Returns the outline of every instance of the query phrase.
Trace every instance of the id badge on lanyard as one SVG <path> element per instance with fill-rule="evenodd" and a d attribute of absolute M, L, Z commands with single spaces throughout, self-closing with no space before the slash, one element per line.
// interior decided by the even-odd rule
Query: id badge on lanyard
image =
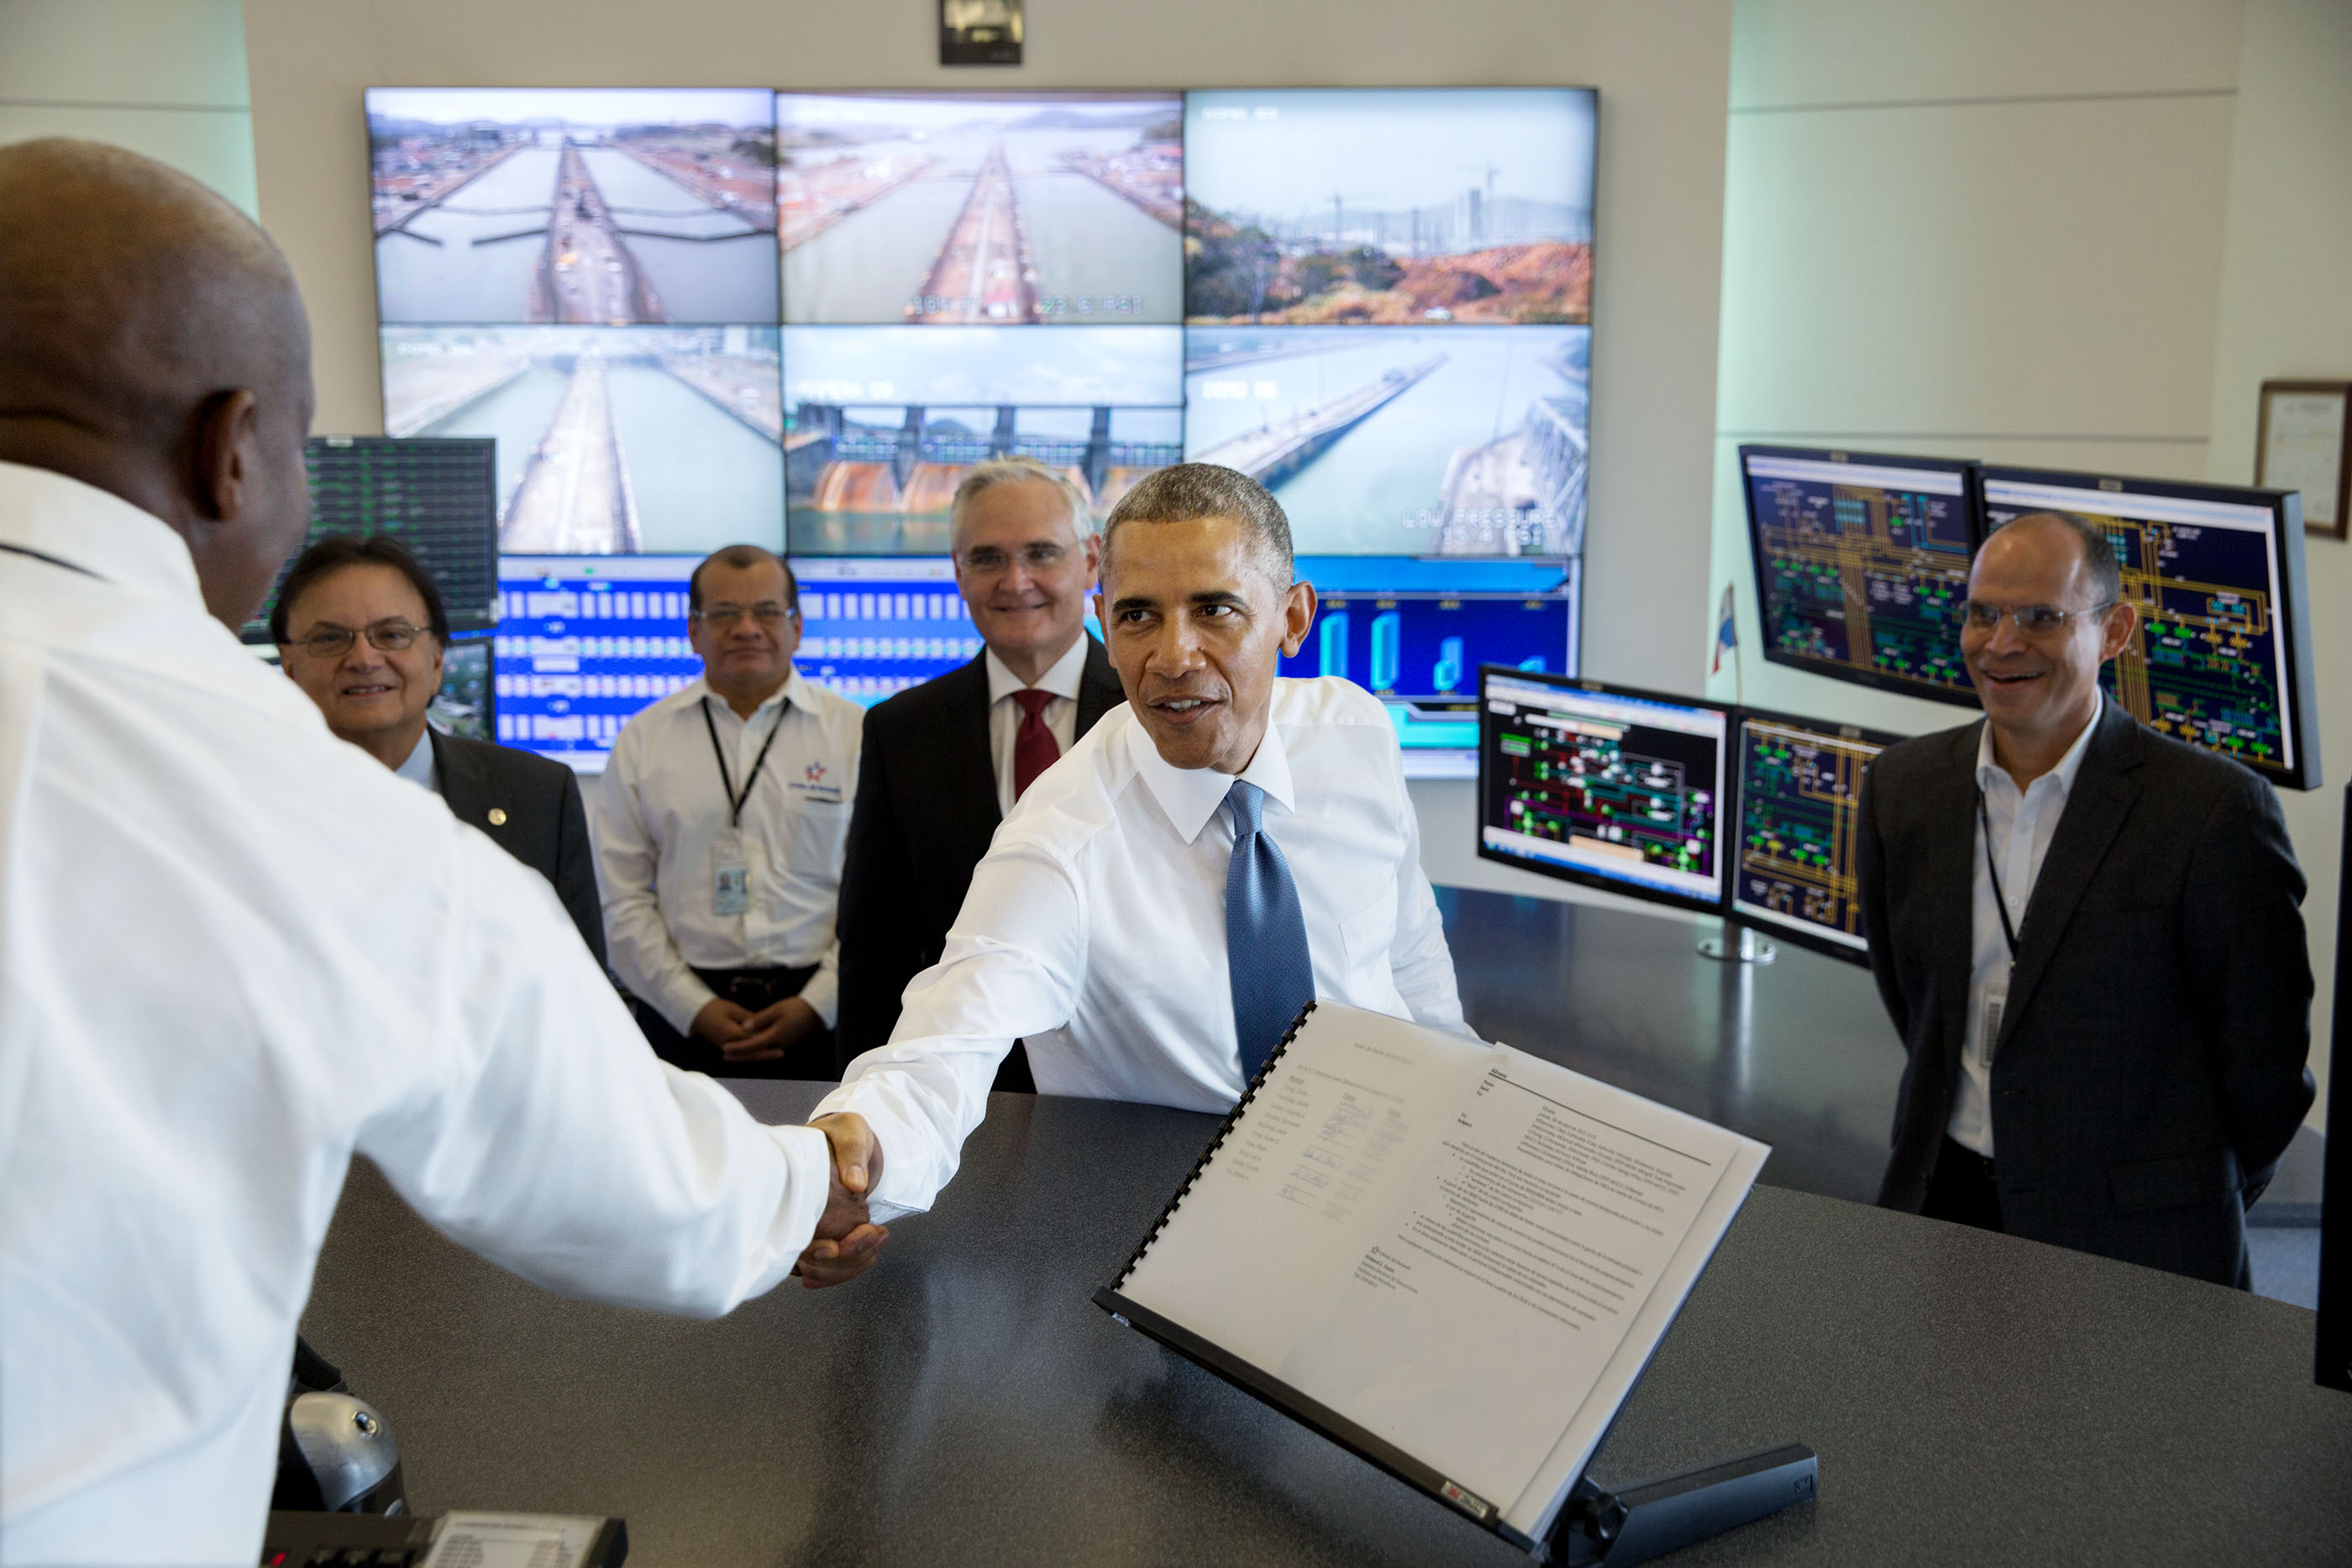
<path fill-rule="evenodd" d="M 740 830 L 730 827 L 719 832 L 713 840 L 712 859 L 713 914 L 721 916 L 741 915 L 749 911 L 749 863 Z"/>
<path fill-rule="evenodd" d="M 2008 975 L 2005 969 L 2000 979 L 1986 984 L 1982 997 L 1980 1044 L 1983 1061 L 1988 1069 L 1992 1065 L 2006 1007 Z"/>
<path fill-rule="evenodd" d="M 740 793 L 734 788 L 706 696 L 701 706 L 724 793 L 730 807 L 730 825 L 714 835 L 711 869 L 714 915 L 737 917 L 750 911 L 749 875 L 751 867 L 740 822 L 743 805 L 748 800 L 786 715 L 786 706 L 782 705 Z"/>

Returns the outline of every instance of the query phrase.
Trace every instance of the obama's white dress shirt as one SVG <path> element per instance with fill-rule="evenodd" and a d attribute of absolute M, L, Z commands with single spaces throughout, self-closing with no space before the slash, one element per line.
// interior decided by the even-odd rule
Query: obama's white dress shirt
<path fill-rule="evenodd" d="M 867 1119 L 885 1151 L 877 1216 L 926 1209 L 956 1170 L 962 1142 L 982 1121 L 996 1064 L 1021 1038 L 1039 1092 L 1225 1112 L 1246 1085 L 1235 1040 L 1225 941 L 1225 887 L 1234 839 L 1224 802 L 1235 776 L 1167 764 L 1130 706 L 1109 713 L 1023 795 L 980 864 L 939 963 L 911 981 L 890 1043 L 859 1057 L 818 1112 L 856 1111 Z M 1380 701 L 1348 681 L 1277 679 L 1266 734 L 1241 778 L 1265 789 L 1264 830 L 1278 843 L 1297 887 L 1318 997 L 1452 1030 L 1465 1030 L 1453 966 L 1431 886 L 1420 865 L 1418 828 L 1392 725 Z"/>

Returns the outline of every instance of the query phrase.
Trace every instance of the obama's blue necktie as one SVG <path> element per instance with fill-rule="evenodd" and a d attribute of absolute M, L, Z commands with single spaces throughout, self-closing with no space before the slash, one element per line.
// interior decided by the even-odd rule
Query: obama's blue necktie
<path fill-rule="evenodd" d="M 1257 786 L 1237 779 L 1226 797 L 1234 833 L 1226 892 L 1226 941 L 1237 1044 L 1244 1078 L 1254 1078 L 1304 1006 L 1314 998 L 1313 974 L 1300 902 L 1289 868 L 1278 846 L 1262 829 L 1264 793 Z"/>

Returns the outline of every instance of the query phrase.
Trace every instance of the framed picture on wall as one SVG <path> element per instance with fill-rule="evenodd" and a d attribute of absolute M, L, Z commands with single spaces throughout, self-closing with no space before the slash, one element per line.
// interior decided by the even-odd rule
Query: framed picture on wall
<path fill-rule="evenodd" d="M 2262 385 L 2255 483 L 2262 486 L 2301 491 L 2306 531 L 2346 539 L 2352 512 L 2352 381 L 2270 381 Z"/>

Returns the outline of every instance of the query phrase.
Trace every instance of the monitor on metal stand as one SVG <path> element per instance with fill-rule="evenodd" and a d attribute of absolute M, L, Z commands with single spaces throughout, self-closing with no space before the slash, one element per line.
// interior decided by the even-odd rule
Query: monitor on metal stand
<path fill-rule="evenodd" d="M 2324 1385 L 2352 1393 L 2352 786 L 2347 786 L 2338 904 L 2328 1113 L 2317 1307 L 2316 1381 Z"/>

